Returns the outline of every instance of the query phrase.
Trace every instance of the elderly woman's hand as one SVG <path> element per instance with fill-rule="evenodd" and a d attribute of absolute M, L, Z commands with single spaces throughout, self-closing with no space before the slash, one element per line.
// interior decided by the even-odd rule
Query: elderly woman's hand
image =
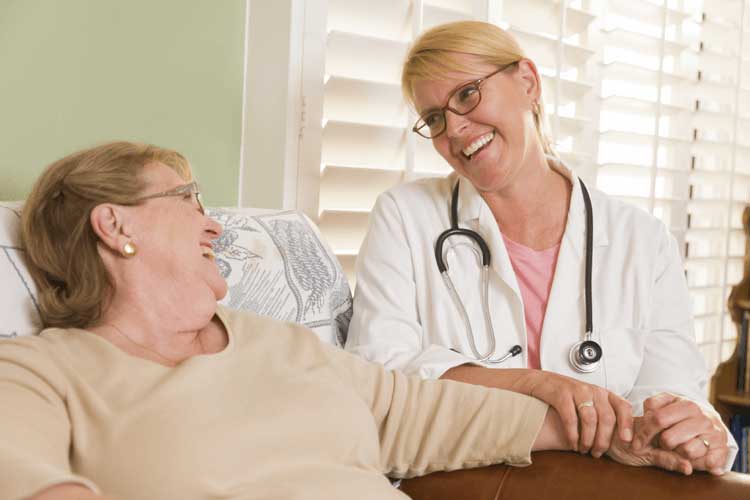
<path fill-rule="evenodd" d="M 694 468 L 690 461 L 679 454 L 675 451 L 666 450 L 654 446 L 649 442 L 636 449 L 632 444 L 624 442 L 616 436 L 612 441 L 612 445 L 607 452 L 607 456 L 620 463 L 631 466 L 655 466 L 667 470 L 681 473 L 686 475 L 690 475 Z M 634 422 L 637 436 L 640 430 L 647 426 L 644 417 L 635 417 Z"/>
<path fill-rule="evenodd" d="M 633 421 L 631 405 L 627 400 L 603 388 L 555 373 L 543 371 L 533 371 L 523 383 L 528 386 L 522 391 L 545 402 L 554 408 L 560 416 L 566 436 L 572 449 L 584 453 L 591 452 L 592 456 L 599 458 L 609 449 L 615 436 L 622 442 L 630 442 L 633 436 Z"/>
<path fill-rule="evenodd" d="M 660 393 L 644 401 L 644 414 L 641 424 L 637 427 L 632 449 L 638 449 L 654 444 L 665 450 L 672 450 L 691 462 L 694 469 L 708 471 L 716 475 L 723 474 L 729 452 L 726 429 L 717 415 L 706 411 L 694 402 L 669 393 Z"/>

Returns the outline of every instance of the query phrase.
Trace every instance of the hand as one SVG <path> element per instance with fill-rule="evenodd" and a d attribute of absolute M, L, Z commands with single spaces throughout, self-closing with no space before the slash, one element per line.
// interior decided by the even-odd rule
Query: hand
<path fill-rule="evenodd" d="M 675 451 L 666 450 L 654 447 L 649 441 L 637 449 L 632 445 L 621 440 L 616 435 L 612 441 L 612 445 L 606 453 L 609 457 L 620 463 L 631 466 L 655 466 L 666 470 L 678 472 L 689 476 L 693 472 L 693 467 L 690 461 L 679 454 Z M 643 417 L 636 417 L 634 420 L 636 437 L 641 432 L 646 425 Z"/>
<path fill-rule="evenodd" d="M 716 475 L 722 474 L 728 457 L 727 434 L 726 429 L 718 416 L 707 412 L 694 402 L 669 393 L 661 393 L 646 400 L 643 405 L 644 409 L 643 424 L 637 428 L 632 445 L 633 449 L 637 450 L 644 446 L 656 445 L 665 450 L 672 450 L 691 462 L 693 469 L 708 471 Z"/>
<path fill-rule="evenodd" d="M 630 403 L 621 397 L 603 388 L 568 377 L 550 372 L 533 370 L 523 383 L 527 385 L 523 392 L 544 401 L 556 410 L 560 417 L 566 437 L 572 450 L 584 453 L 590 452 L 597 459 L 609 449 L 616 429 L 618 438 L 623 442 L 630 442 L 633 435 L 633 424 L 632 409 Z M 586 402 L 593 402 L 593 406 L 580 406 Z"/>

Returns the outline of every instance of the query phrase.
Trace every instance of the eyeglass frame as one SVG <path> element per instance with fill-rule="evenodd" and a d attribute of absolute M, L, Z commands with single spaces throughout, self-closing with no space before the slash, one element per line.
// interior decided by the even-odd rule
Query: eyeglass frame
<path fill-rule="evenodd" d="M 487 75 L 481 78 L 461 84 L 454 88 L 449 94 L 445 105 L 440 108 L 431 110 L 429 113 L 420 115 L 411 130 L 420 136 L 427 139 L 434 139 L 444 133 L 447 129 L 446 111 L 450 111 L 459 116 L 464 116 L 472 112 L 478 107 L 482 100 L 481 85 L 487 80 L 493 76 L 504 71 L 510 67 L 518 64 L 521 61 L 514 61 L 514 62 L 504 65 Z M 475 105 L 470 109 L 464 112 L 460 112 L 449 105 L 451 99 L 455 96 L 457 92 L 466 87 L 471 85 L 476 86 L 479 97 Z M 418 131 L 426 126 L 429 130 L 429 127 L 423 118 L 437 112 L 442 112 L 444 126 L 442 130 L 435 135 L 427 136 Z M 424 126 L 418 127 L 420 121 L 424 122 Z"/>
<path fill-rule="evenodd" d="M 205 215 L 206 213 L 205 207 L 202 201 L 199 187 L 196 181 L 195 181 L 179 186 L 170 190 L 165 191 L 140 197 L 133 200 L 135 204 L 152 199 L 158 198 L 182 196 L 188 194 L 194 195 L 194 197 L 198 205 L 201 214 Z"/>

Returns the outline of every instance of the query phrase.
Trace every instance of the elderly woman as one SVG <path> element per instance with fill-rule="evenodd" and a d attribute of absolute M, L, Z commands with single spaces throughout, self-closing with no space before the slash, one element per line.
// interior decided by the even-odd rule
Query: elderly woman
<path fill-rule="evenodd" d="M 47 328 L 39 336 L 0 341 L 0 488 L 3 498 L 66 499 L 120 498 L 125 499 L 292 498 L 404 498 L 382 474 L 404 477 L 435 471 L 500 462 L 528 464 L 531 450 L 566 448 L 558 415 L 539 400 L 518 394 L 452 382 L 424 381 L 389 371 L 325 344 L 304 328 L 216 306 L 228 289 L 213 260 L 212 243 L 223 230 L 205 213 L 185 158 L 175 152 L 140 144 L 112 143 L 73 154 L 51 165 L 37 181 L 23 211 L 23 235 L 30 267 L 39 289 L 39 306 Z M 691 465 L 676 454 L 653 449 L 632 453 L 620 442 L 611 456 L 628 464 L 651 464 L 689 473 Z"/>
<path fill-rule="evenodd" d="M 561 415 L 571 447 L 598 457 L 607 451 L 616 432 L 625 442 L 633 439 L 632 412 L 641 413 L 654 424 L 649 433 L 634 436 L 634 448 L 657 439 L 662 447 L 678 451 L 698 468 L 720 474 L 731 466 L 737 447 L 718 416 L 705 399 L 706 368 L 694 340 L 689 298 L 676 241 L 661 221 L 585 185 L 571 170 L 561 163 L 545 134 L 541 83 L 537 68 L 508 33 L 493 25 L 479 22 L 458 22 L 438 26 L 422 34 L 411 47 L 403 67 L 402 89 L 419 116 L 413 130 L 428 141 L 455 171 L 450 176 L 416 181 L 395 187 L 378 198 L 358 260 L 354 312 L 346 348 L 370 360 L 426 378 L 452 379 L 515 391 L 542 399 Z"/>

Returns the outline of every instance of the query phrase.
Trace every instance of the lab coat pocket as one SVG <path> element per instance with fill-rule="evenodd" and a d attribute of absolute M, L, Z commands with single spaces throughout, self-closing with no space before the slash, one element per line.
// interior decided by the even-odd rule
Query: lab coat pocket
<path fill-rule="evenodd" d="M 645 331 L 633 328 L 620 327 L 604 330 L 600 335 L 603 351 L 603 365 L 605 376 L 604 384 L 607 389 L 624 397 L 631 391 L 638 377 L 643 360 L 646 338 Z"/>

